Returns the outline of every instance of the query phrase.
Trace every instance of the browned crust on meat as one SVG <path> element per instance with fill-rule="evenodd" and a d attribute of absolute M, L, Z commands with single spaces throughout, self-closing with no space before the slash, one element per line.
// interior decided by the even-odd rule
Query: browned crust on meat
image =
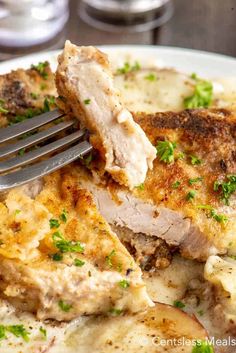
<path fill-rule="evenodd" d="M 197 153 L 206 161 L 209 168 L 214 168 L 214 172 L 221 174 L 223 172 L 236 173 L 236 113 L 230 111 L 225 109 L 197 109 L 195 110 L 188 110 L 178 113 L 171 112 L 152 114 L 136 114 L 135 119 L 142 127 L 150 139 L 155 145 L 158 140 L 160 140 L 176 137 L 178 142 L 182 144 L 183 148 L 191 153 Z"/>
<path fill-rule="evenodd" d="M 16 70 L 4 75 L 0 75 L 0 100 L 4 102 L 4 108 L 10 112 L 7 114 L 0 113 L 0 126 L 6 125 L 8 121 L 12 121 L 10 119 L 16 115 L 23 115 L 27 109 L 34 109 L 41 108 L 43 105 L 45 97 L 57 95 L 54 80 L 54 75 L 51 70 L 49 63 L 45 68 L 44 71 L 46 75 L 46 78 L 41 75 L 37 70 L 32 68 L 27 70 L 21 69 Z M 33 93 L 34 99 L 32 96 Z"/>

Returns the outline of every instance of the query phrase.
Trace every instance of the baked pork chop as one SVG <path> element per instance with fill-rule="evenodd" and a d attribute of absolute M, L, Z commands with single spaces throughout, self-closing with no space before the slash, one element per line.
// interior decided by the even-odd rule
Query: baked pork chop
<path fill-rule="evenodd" d="M 125 232 L 131 246 L 137 249 L 141 245 L 146 256 L 155 254 L 155 248 L 153 240 L 160 238 L 170 245 L 179 248 L 183 256 L 201 260 L 207 259 L 209 255 L 228 252 L 236 255 L 236 202 L 234 193 L 236 186 L 236 114 L 226 110 L 216 110 L 191 110 L 178 113 L 160 113 L 151 115 L 141 114 L 135 114 L 135 121 L 141 126 L 152 143 L 157 146 L 157 157 L 155 161 L 153 170 L 148 172 L 145 182 L 132 191 L 115 183 L 111 179 L 103 177 L 99 185 L 95 185 L 94 178 L 89 179 L 80 168 L 78 172 L 78 181 L 93 193 L 100 211 L 109 223 L 116 226 L 116 231 L 120 230 L 123 238 Z M 95 175 L 99 164 L 94 160 L 89 167 Z"/>
<path fill-rule="evenodd" d="M 58 92 L 65 104 L 66 109 L 70 111 L 80 120 L 81 124 L 87 127 L 92 134 L 91 143 L 99 150 L 105 161 L 105 169 L 119 183 L 127 186 L 131 189 L 144 182 L 148 168 L 152 168 L 152 163 L 156 156 L 155 149 L 152 145 L 139 125 L 134 122 L 132 114 L 121 104 L 119 94 L 114 87 L 110 65 L 107 56 L 94 47 L 78 47 L 67 41 L 63 52 L 59 57 L 58 61 L 59 63 L 56 74 L 56 83 Z"/>
<path fill-rule="evenodd" d="M 73 319 L 81 315 L 105 313 L 118 314 L 124 311 L 137 312 L 145 309 L 152 305 L 141 277 L 141 270 L 106 222 L 98 212 L 94 204 L 90 193 L 78 187 L 77 179 L 70 167 L 47 177 L 43 189 L 36 199 L 32 199 L 24 194 L 20 189 L 10 192 L 5 202 L 0 204 L 0 279 L 0 295 L 21 309 L 34 312 L 40 320 L 50 318 L 60 321 Z"/>
<path fill-rule="evenodd" d="M 40 114 L 43 110 L 45 99 L 56 96 L 57 94 L 54 82 L 54 75 L 51 70 L 50 66 L 48 62 L 41 62 L 27 70 L 21 69 L 16 70 L 4 75 L 0 75 L 0 127 L 6 126 L 9 123 L 16 123 Z"/>

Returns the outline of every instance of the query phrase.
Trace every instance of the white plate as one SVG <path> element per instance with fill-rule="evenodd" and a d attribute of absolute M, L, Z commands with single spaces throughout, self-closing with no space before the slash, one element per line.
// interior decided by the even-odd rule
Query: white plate
<path fill-rule="evenodd" d="M 153 46 L 138 46 L 134 45 L 118 46 L 104 46 L 99 47 L 106 52 L 118 63 L 130 58 L 138 59 L 141 63 L 145 63 L 145 65 L 156 64 L 159 66 L 172 67 L 180 71 L 188 73 L 195 72 L 204 77 L 236 77 L 236 59 L 229 57 L 217 54 L 185 49 L 171 47 Z M 49 52 L 43 52 L 0 63 L 0 74 L 6 73 L 12 70 L 20 67 L 27 68 L 33 63 L 48 60 L 55 70 L 57 54 L 61 51 L 51 51 Z"/>

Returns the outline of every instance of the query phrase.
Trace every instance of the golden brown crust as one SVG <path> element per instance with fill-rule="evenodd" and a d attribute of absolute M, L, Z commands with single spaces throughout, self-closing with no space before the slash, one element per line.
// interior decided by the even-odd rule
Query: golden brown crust
<path fill-rule="evenodd" d="M 43 107 L 45 97 L 50 96 L 57 96 L 54 80 L 54 76 L 49 65 L 46 65 L 44 71 L 44 77 L 35 69 L 32 68 L 27 70 L 20 69 L 16 70 L 4 75 L 0 75 L 0 99 L 3 103 L 5 109 L 9 111 L 9 114 L 0 113 L 0 126 L 6 125 L 8 121 L 12 121 L 10 119 L 16 115 L 21 115 L 25 113 L 27 109 L 35 109 Z"/>
<path fill-rule="evenodd" d="M 232 173 L 236 173 L 236 114 L 225 109 L 198 109 L 194 110 L 188 110 L 178 113 L 171 112 L 152 114 L 148 115 L 144 113 L 136 114 L 135 119 L 142 127 L 154 145 L 159 140 L 168 139 L 172 140 L 175 139 L 186 150 L 191 153 L 195 153 L 203 158 L 207 163 L 207 167 L 215 170 L 213 171 L 220 174 L 223 172 Z"/>

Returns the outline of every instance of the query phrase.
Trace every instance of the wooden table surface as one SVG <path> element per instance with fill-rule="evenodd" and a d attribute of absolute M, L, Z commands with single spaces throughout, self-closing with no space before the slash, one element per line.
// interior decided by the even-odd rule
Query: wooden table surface
<path fill-rule="evenodd" d="M 20 55 L 25 55 L 35 51 L 61 48 L 66 38 L 77 44 L 81 44 L 85 45 L 92 44 L 149 44 L 173 46 L 190 48 L 203 50 L 220 53 L 236 57 L 236 0 L 173 0 L 175 9 L 174 14 L 170 21 L 158 29 L 141 33 L 124 33 L 120 34 L 107 32 L 96 29 L 88 25 L 81 20 L 78 15 L 78 10 L 79 0 L 70 0 L 70 18 L 64 30 L 52 41 L 42 46 L 18 50 L 14 49 L 7 49 L 0 48 L 0 60 L 5 60 Z"/>

